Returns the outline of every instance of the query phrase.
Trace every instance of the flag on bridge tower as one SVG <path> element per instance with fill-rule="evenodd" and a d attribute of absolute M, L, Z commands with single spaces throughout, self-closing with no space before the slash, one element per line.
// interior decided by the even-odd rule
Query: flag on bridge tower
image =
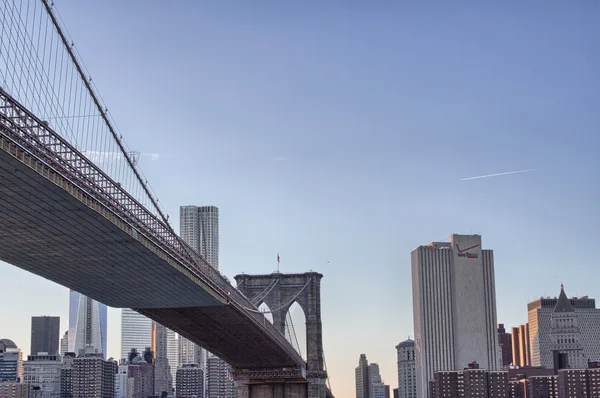
<path fill-rule="evenodd" d="M 277 268 L 277 272 L 279 272 L 280 259 L 279 252 L 277 255 L 277 260 L 278 264 Z"/>

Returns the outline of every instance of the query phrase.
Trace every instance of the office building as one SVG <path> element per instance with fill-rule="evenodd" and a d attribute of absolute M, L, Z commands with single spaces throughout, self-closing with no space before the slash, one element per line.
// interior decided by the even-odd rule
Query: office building
<path fill-rule="evenodd" d="M 98 353 L 92 346 L 81 350 L 81 355 L 73 359 L 71 379 L 72 387 L 72 398 L 99 398 L 114 397 L 115 393 L 115 377 L 117 368 L 117 364 L 113 361 L 105 361 L 102 353 Z"/>
<path fill-rule="evenodd" d="M 56 355 L 59 350 L 59 338 L 60 318 L 51 316 L 32 316 L 31 333 L 31 355 L 35 355 L 38 353 L 44 352 L 50 355 Z"/>
<path fill-rule="evenodd" d="M 173 388 L 173 382 L 167 354 L 168 349 L 167 332 L 167 328 L 157 322 L 153 322 L 152 329 L 152 349 L 155 355 L 154 362 L 154 373 L 155 395 L 160 397 L 163 392 L 170 394 Z"/>
<path fill-rule="evenodd" d="M 355 369 L 355 378 L 356 394 L 356 398 L 369 398 L 370 390 L 370 380 L 369 365 L 365 354 L 361 354 L 359 360 L 359 365 Z"/>
<path fill-rule="evenodd" d="M 434 371 L 445 371 L 460 370 L 465 363 L 477 362 L 487 370 L 494 371 L 500 369 L 500 354 L 496 326 L 496 302 L 494 282 L 494 263 L 492 250 L 482 250 L 481 235 L 455 235 L 450 236 L 450 242 L 433 242 L 427 246 L 420 246 L 412 252 L 412 280 L 416 367 L 417 375 L 417 393 L 419 398 L 427 397 L 428 382 L 433 376 Z"/>
<path fill-rule="evenodd" d="M 133 396 L 133 379 L 129 378 L 127 361 L 125 359 L 121 359 L 115 377 L 115 398 L 128 398 Z"/>
<path fill-rule="evenodd" d="M 68 353 L 68 329 L 64 334 L 60 341 L 60 355 L 63 356 L 64 356 L 67 351 Z"/>
<path fill-rule="evenodd" d="M 396 346 L 397 354 L 398 378 L 398 393 L 400 398 L 417 398 L 416 370 L 415 357 L 415 347 L 414 340 L 408 339 Z"/>
<path fill-rule="evenodd" d="M 583 369 L 587 367 L 587 359 L 583 351 L 583 347 L 581 343 L 581 332 L 578 323 L 578 318 L 573 307 L 566 296 L 562 285 L 558 301 L 551 316 L 551 336 L 553 359 L 553 366 L 555 370 L 562 369 Z"/>
<path fill-rule="evenodd" d="M 21 381 L 23 374 L 23 367 L 22 352 L 12 340 L 8 339 L 0 339 L 0 382 L 8 382 Z"/>
<path fill-rule="evenodd" d="M 178 368 L 176 376 L 176 394 L 177 398 L 204 398 L 204 371 L 196 364 L 184 364 Z"/>
<path fill-rule="evenodd" d="M 68 339 L 69 347 L 68 352 L 73 352 L 77 354 L 88 347 L 93 347 L 97 352 L 102 353 L 106 359 L 107 320 L 107 306 L 79 293 L 71 290 L 70 294 L 69 317 L 69 328 Z"/>
<path fill-rule="evenodd" d="M 379 366 L 377 363 L 369 364 L 369 379 L 370 383 L 369 390 L 369 398 L 385 398 L 385 385 L 381 377 L 380 372 Z"/>
<path fill-rule="evenodd" d="M 152 320 L 138 313 L 131 309 L 121 309 L 121 358 L 126 358 L 133 347 L 138 352 L 143 352 L 146 347 L 150 347 L 152 342 Z"/>
<path fill-rule="evenodd" d="M 206 380 L 208 397 L 223 398 L 235 398 L 236 394 L 234 382 L 231 372 L 231 366 L 221 359 L 213 355 L 209 355 L 207 359 L 206 372 Z"/>
<path fill-rule="evenodd" d="M 17 382 L 0 382 L 0 398 L 28 398 L 32 397 L 32 393 L 30 385 Z"/>
<path fill-rule="evenodd" d="M 600 309 L 596 308 L 595 299 L 584 296 L 579 298 L 573 297 L 568 299 L 565 292 L 562 307 L 568 302 L 574 311 L 569 310 L 567 314 L 559 315 L 560 311 L 556 312 L 555 310 L 559 302 L 559 297 L 549 298 L 541 298 L 528 304 L 528 314 L 531 357 L 531 366 L 540 366 L 553 368 L 555 364 L 555 351 L 562 349 L 558 342 L 552 337 L 553 324 L 552 319 L 569 318 L 571 322 L 577 322 L 577 343 L 562 343 L 566 344 L 581 344 L 582 354 L 588 361 L 600 361 Z M 576 337 L 566 337 L 571 332 L 567 332 L 561 339 L 573 339 Z M 561 288 L 561 296 L 565 289 Z"/>
<path fill-rule="evenodd" d="M 53 356 L 46 353 L 38 352 L 38 354 L 28 356 L 23 366 L 23 383 L 28 384 L 35 388 L 36 392 L 36 398 L 52 398 L 60 396 L 60 372 L 62 365 L 60 356 L 56 352 Z"/>
<path fill-rule="evenodd" d="M 172 386 L 175 387 L 176 373 L 177 369 L 179 365 L 179 360 L 178 343 L 177 334 L 173 331 L 167 328 L 167 356 L 168 362 L 170 369 L 171 374 Z"/>
<path fill-rule="evenodd" d="M 396 389 L 393 389 L 393 398 L 398 398 L 400 397 L 399 393 L 399 389 L 398 388 L 394 388 Z"/>
<path fill-rule="evenodd" d="M 506 329 L 504 328 L 504 324 L 498 324 L 498 339 L 500 348 L 501 356 L 501 363 L 504 369 L 513 363 L 512 354 L 512 343 L 511 334 L 506 332 Z"/>

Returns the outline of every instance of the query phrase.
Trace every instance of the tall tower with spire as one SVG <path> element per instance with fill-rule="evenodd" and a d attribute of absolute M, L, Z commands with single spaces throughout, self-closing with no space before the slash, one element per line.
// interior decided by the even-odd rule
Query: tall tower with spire
<path fill-rule="evenodd" d="M 580 369 L 587 368 L 587 360 L 585 356 L 581 340 L 581 333 L 576 312 L 566 295 L 564 290 L 564 286 L 561 283 L 561 291 L 556 305 L 551 316 L 551 339 L 553 347 L 554 366 L 556 369 L 561 368 Z"/>

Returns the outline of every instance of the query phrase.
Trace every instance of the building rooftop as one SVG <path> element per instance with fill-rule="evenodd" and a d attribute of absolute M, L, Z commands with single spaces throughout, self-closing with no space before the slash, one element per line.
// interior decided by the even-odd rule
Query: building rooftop
<path fill-rule="evenodd" d="M 17 346 L 12 340 L 8 339 L 0 339 L 0 342 L 5 343 L 3 344 L 7 347 L 5 348 L 18 348 Z"/>
<path fill-rule="evenodd" d="M 554 309 L 554 312 L 573 312 L 575 311 L 564 291 L 564 287 L 561 283 L 561 289 L 557 304 L 556 305 Z"/>

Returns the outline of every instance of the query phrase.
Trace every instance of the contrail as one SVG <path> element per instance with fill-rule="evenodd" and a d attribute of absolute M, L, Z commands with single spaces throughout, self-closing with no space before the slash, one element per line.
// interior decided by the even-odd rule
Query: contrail
<path fill-rule="evenodd" d="M 513 171 L 507 172 L 499 173 L 487 175 L 479 176 L 464 178 L 460 179 L 460 181 L 464 181 L 478 179 L 493 177 L 506 175 L 524 173 L 530 172 L 538 170 L 539 169 L 526 169 L 524 170 Z"/>

